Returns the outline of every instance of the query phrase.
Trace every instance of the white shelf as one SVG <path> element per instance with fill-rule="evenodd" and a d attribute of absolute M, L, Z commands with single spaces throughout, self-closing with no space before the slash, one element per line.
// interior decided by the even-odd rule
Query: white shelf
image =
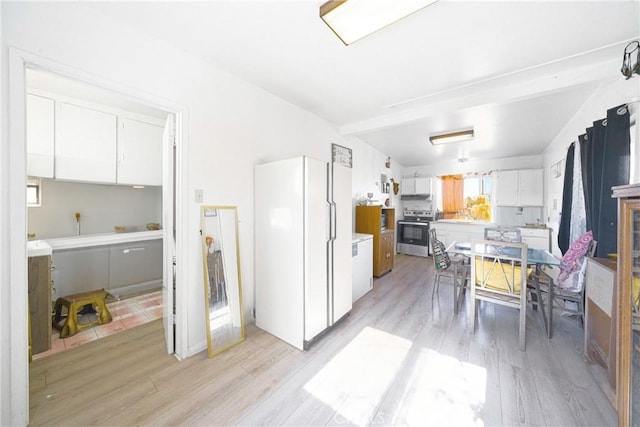
<path fill-rule="evenodd" d="M 154 240 L 163 238 L 163 230 L 122 233 L 111 233 L 92 235 L 67 237 L 45 240 L 54 251 L 59 250 L 98 246 L 109 245 L 113 244 Z"/>

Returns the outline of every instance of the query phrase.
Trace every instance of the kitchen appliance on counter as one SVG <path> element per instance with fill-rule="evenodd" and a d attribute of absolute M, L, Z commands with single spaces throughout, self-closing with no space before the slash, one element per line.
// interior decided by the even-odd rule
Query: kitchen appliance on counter
<path fill-rule="evenodd" d="M 352 310 L 352 221 L 351 168 L 334 162 L 330 163 L 306 157 L 289 159 L 255 166 L 255 280 L 256 284 L 255 317 L 257 326 L 299 349 L 306 349 L 327 330 Z"/>
<path fill-rule="evenodd" d="M 437 219 L 437 213 L 430 210 L 404 209 L 404 219 L 397 221 L 397 252 L 409 255 L 425 257 L 429 257 L 429 222 Z"/>

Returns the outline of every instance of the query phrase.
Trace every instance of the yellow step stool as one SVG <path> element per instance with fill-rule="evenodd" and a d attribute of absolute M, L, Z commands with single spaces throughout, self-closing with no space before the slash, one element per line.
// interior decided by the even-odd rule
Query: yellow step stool
<path fill-rule="evenodd" d="M 103 289 L 66 296 L 58 298 L 55 303 L 54 308 L 54 318 L 53 325 L 60 330 L 60 338 L 64 338 L 75 335 L 79 331 L 85 328 L 98 324 L 104 324 L 112 322 L 112 317 L 106 306 L 105 301 L 108 292 Z M 78 323 L 78 312 L 88 305 L 91 305 L 98 315 L 95 320 L 84 323 Z M 60 329 L 60 322 L 64 317 L 62 313 L 62 307 L 66 307 L 67 313 L 64 323 Z"/>

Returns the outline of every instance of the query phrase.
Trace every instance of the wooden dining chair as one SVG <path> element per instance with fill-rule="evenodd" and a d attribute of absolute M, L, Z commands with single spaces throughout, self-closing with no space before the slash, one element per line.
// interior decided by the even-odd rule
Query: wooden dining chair
<path fill-rule="evenodd" d="M 479 300 L 514 308 L 519 309 L 519 349 L 524 351 L 526 347 L 525 343 L 527 296 L 527 279 L 530 269 L 521 266 L 527 266 L 527 244 L 517 243 L 488 240 L 472 242 L 471 247 L 471 323 L 473 332 L 475 333 Z"/>

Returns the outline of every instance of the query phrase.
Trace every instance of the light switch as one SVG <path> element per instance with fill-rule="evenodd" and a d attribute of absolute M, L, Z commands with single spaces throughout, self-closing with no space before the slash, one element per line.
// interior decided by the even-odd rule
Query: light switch
<path fill-rule="evenodd" d="M 553 210 L 557 210 L 557 199 L 554 198 L 553 201 L 552 206 L 553 204 Z"/>
<path fill-rule="evenodd" d="M 195 198 L 194 202 L 197 203 L 203 203 L 203 190 L 201 189 L 196 189 L 195 192 Z"/>

